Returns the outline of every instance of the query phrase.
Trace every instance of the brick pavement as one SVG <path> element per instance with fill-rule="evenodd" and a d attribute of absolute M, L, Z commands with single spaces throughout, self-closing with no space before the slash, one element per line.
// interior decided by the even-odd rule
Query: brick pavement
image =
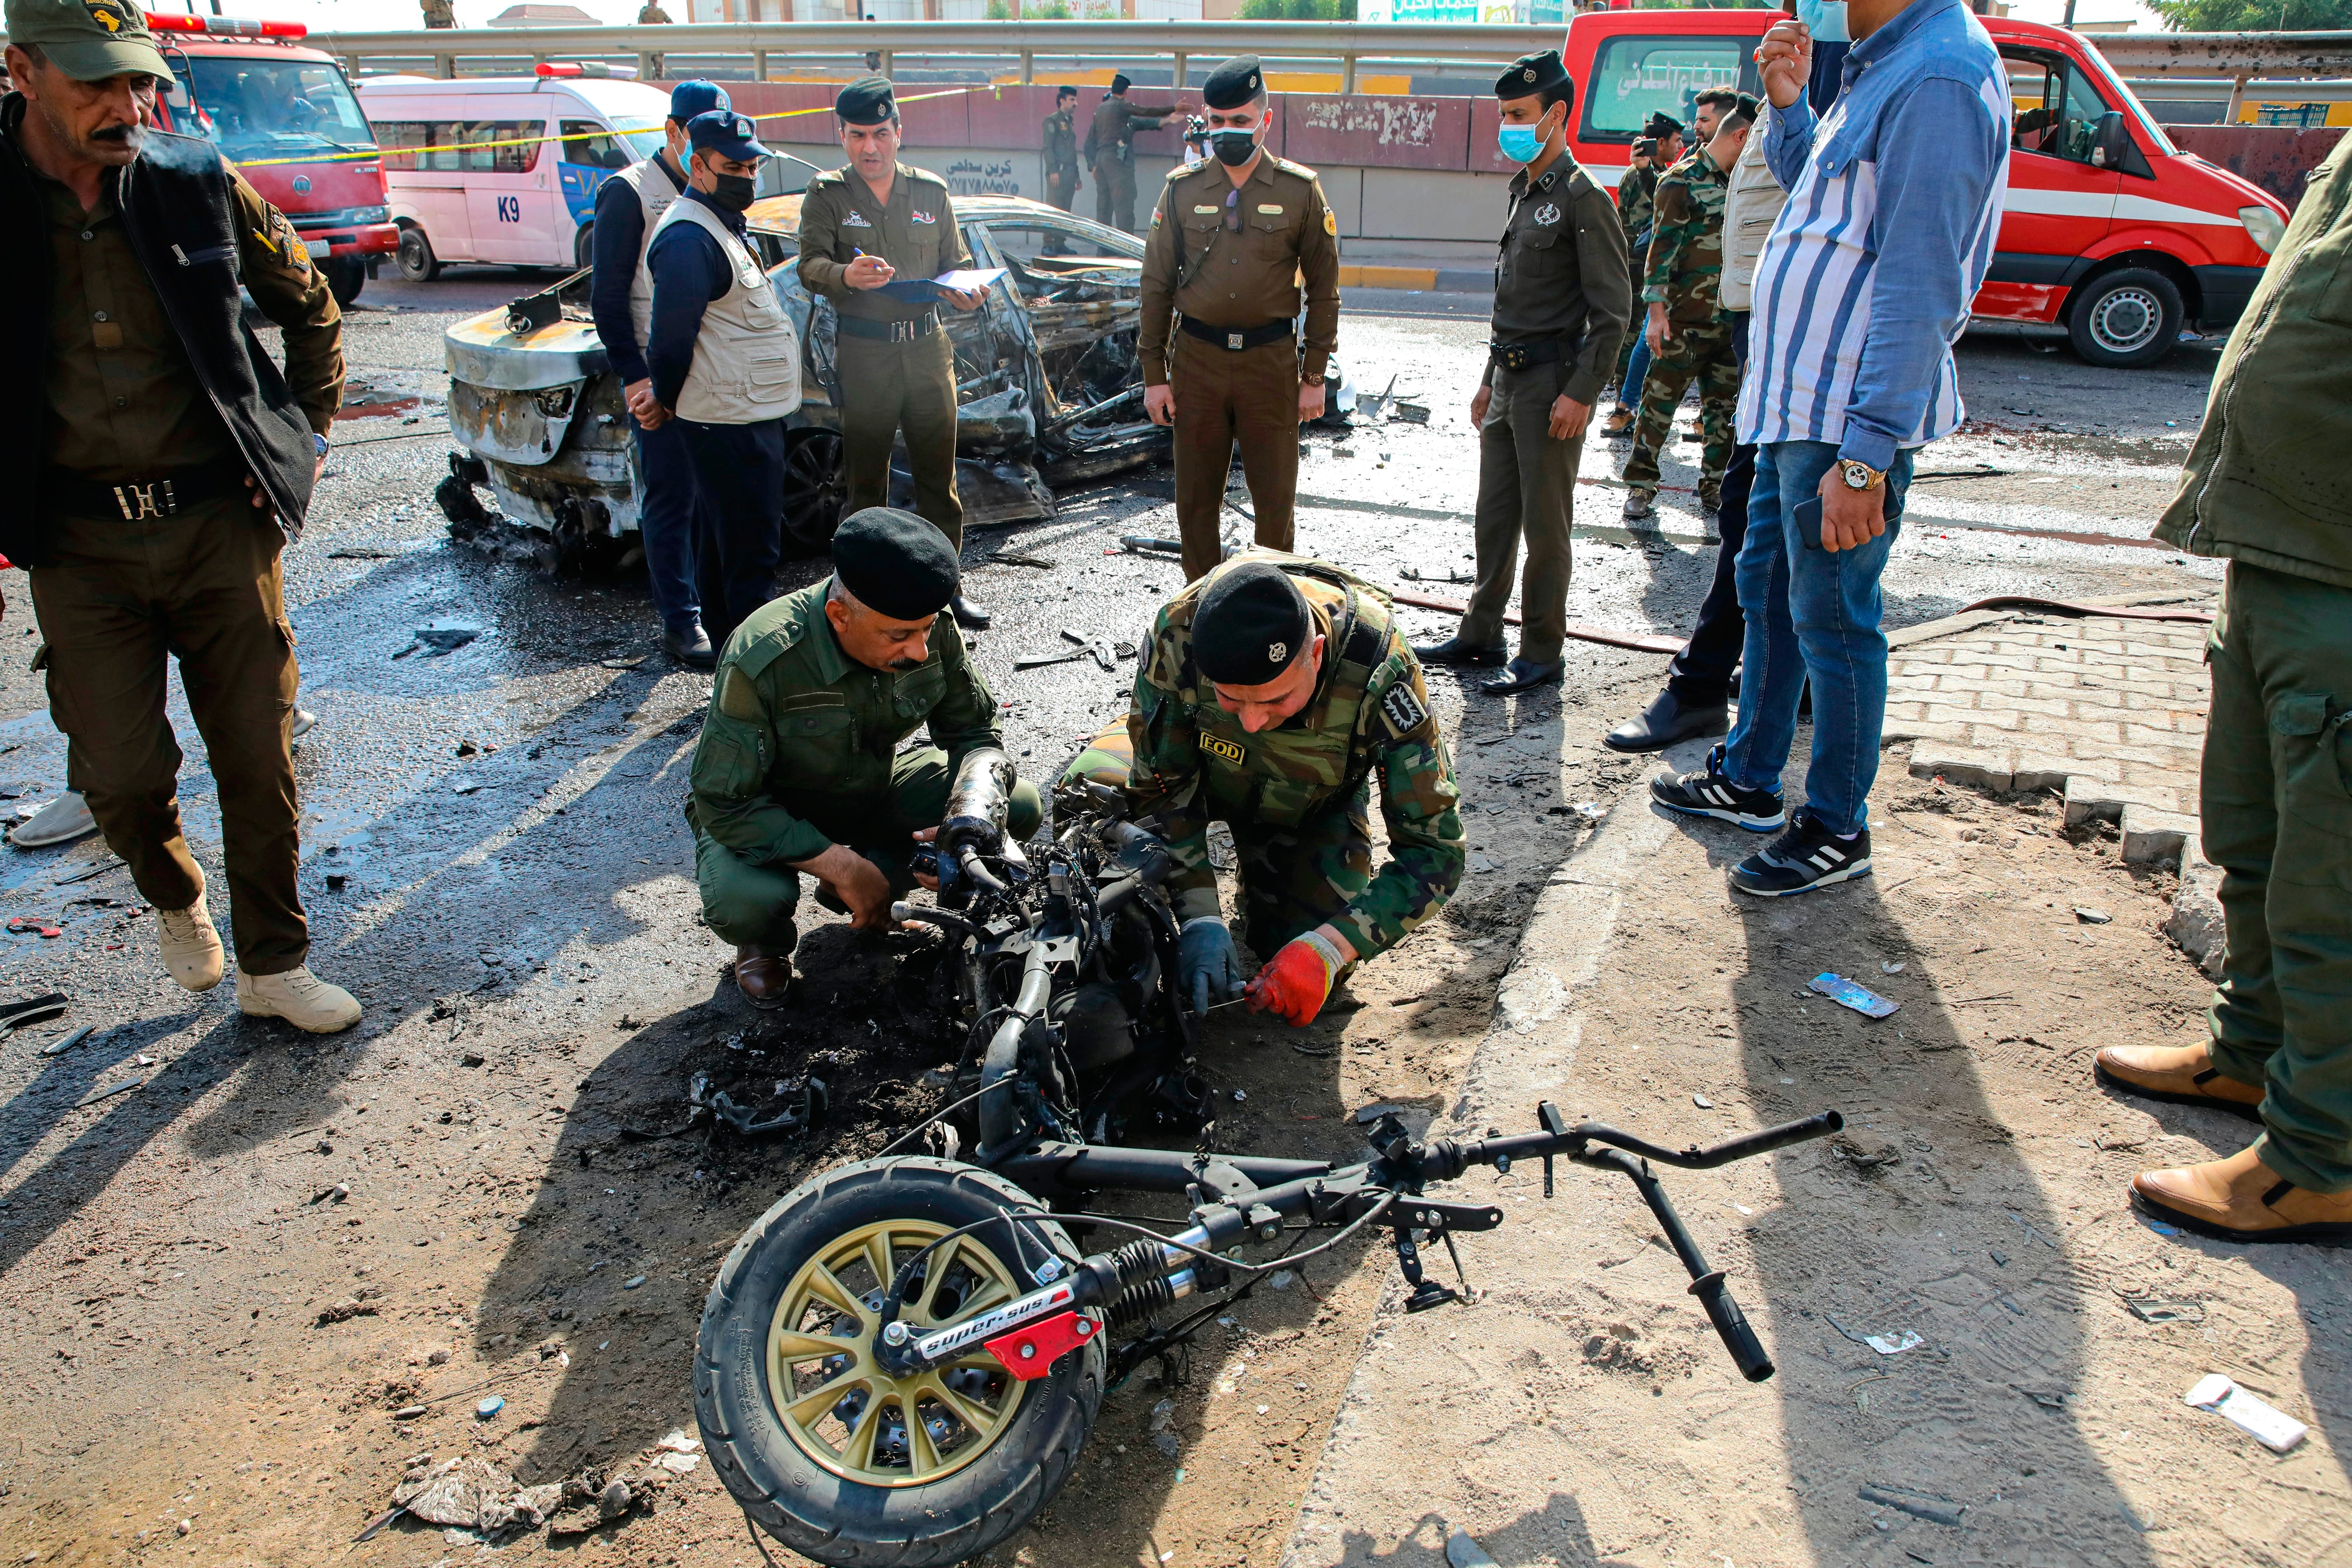
<path fill-rule="evenodd" d="M 1891 633 L 1885 741 L 1912 742 L 1909 772 L 2000 790 L 2063 790 L 2069 824 L 2100 817 L 2120 823 L 2126 860 L 2197 859 L 2198 774 L 2209 696 L 2201 625 L 1988 610 Z M 2092 601 L 2114 606 L 2210 608 L 2212 595 L 2182 593 Z"/>

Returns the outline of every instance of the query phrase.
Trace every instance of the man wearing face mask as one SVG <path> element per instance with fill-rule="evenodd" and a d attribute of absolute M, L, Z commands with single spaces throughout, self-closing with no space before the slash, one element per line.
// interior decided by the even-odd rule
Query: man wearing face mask
<path fill-rule="evenodd" d="M 859 931 L 887 931 L 889 903 L 916 885 L 910 854 L 941 822 L 951 781 L 971 752 L 1003 746 L 999 708 L 951 621 L 940 615 L 960 585 L 958 556 L 934 525 L 908 511 L 875 507 L 846 518 L 833 538 L 834 575 L 761 606 L 740 629 L 722 655 L 689 775 L 698 879 L 709 928 L 737 949 L 733 977 L 755 1006 L 782 1006 L 790 984 L 803 877 L 815 880 L 819 903 L 849 915 Z M 1019 840 L 1034 834 L 1043 810 L 1036 786 L 1023 780 L 1011 795 L 1007 829 Z M 927 726 L 931 745 L 900 751 L 902 742 Z"/>
<path fill-rule="evenodd" d="M 670 205 L 687 189 L 688 125 L 698 114 L 731 107 L 725 90 L 709 81 L 689 79 L 672 88 L 665 146 L 650 157 L 605 179 L 595 195 L 591 313 L 632 416 L 639 492 L 640 526 L 654 605 L 663 623 L 662 645 L 671 658 L 693 668 L 709 668 L 717 655 L 702 622 L 697 568 L 700 505 L 683 426 L 674 420 L 646 426 L 638 416 L 654 416 L 653 380 L 643 348 L 650 330 L 654 283 L 646 258 L 656 227 Z"/>
<path fill-rule="evenodd" d="M 1573 110 L 1574 87 L 1556 50 L 1518 60 L 1498 81 L 1501 153 L 1526 166 L 1513 178 L 1496 269 L 1490 361 L 1470 408 L 1480 439 L 1480 479 L 1475 519 L 1476 584 L 1455 636 L 1415 651 L 1423 662 L 1474 666 L 1502 664 L 1506 655 L 1502 622 L 1522 541 L 1526 551 L 1520 648 L 1503 675 L 1484 686 L 1495 694 L 1523 690 L 1561 679 L 1566 595 L 1570 581 L 1572 500 L 1582 439 L 1632 310 L 1622 238 L 1610 198 L 1564 151 L 1565 128 Z"/>
<path fill-rule="evenodd" d="M 782 536 L 784 418 L 801 405 L 800 340 L 749 243 L 743 214 L 755 197 L 757 168 L 768 152 L 754 139 L 751 121 L 727 109 L 695 115 L 686 127 L 690 153 L 688 189 L 664 212 L 646 257 L 653 286 L 646 353 L 651 383 L 647 411 L 632 411 L 641 426 L 656 429 L 675 417 L 683 430 L 708 520 L 700 574 L 722 601 L 702 606 L 710 632 L 719 641 L 772 595 Z"/>
<path fill-rule="evenodd" d="M 1336 344 L 1339 297 L 1338 224 L 1314 171 L 1271 155 L 1262 143 L 1272 119 L 1257 58 L 1243 56 L 1220 66 L 1203 86 L 1210 163 L 1171 172 L 1150 221 L 1143 265 L 1139 349 L 1149 418 L 1174 427 L 1175 500 L 1187 578 L 1200 578 L 1221 560 L 1220 517 L 1232 453 L 1237 441 L 1253 502 L 1257 543 L 1286 552 L 1293 545 L 1298 423 L 1323 413 L 1325 368 Z M 1295 327 L 1304 279 L 1306 311 L 1303 346 Z"/>

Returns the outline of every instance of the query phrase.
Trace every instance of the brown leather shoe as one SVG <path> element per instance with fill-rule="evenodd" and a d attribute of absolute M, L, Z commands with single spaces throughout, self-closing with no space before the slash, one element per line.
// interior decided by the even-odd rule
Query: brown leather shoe
<path fill-rule="evenodd" d="M 2095 1058 L 2095 1077 L 2103 1085 L 2142 1098 L 2205 1107 L 2258 1121 L 2264 1089 L 2222 1076 L 2211 1062 L 2209 1044 L 2184 1047 L 2112 1047 L 2100 1049 Z"/>
<path fill-rule="evenodd" d="M 2134 1203 L 2155 1216 L 2206 1237 L 2238 1242 L 2352 1242 L 2352 1190 L 2333 1194 L 2312 1193 L 2280 1178 L 2251 1148 L 2229 1158 L 2181 1169 L 2143 1173 L 2132 1180 Z"/>
<path fill-rule="evenodd" d="M 766 947 L 746 944 L 738 947 L 734 969 L 736 982 L 744 997 L 757 1008 L 773 1011 L 785 1005 L 794 977 L 788 949 L 779 953 Z"/>

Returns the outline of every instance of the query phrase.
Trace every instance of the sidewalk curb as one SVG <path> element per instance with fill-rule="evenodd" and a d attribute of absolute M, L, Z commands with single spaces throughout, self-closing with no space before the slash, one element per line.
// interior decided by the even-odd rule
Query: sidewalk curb
<path fill-rule="evenodd" d="M 1494 274 L 1486 269 L 1394 266 L 1370 264 L 1343 264 L 1339 267 L 1339 287 L 1391 289 L 1422 292 L 1467 293 L 1492 293 Z"/>

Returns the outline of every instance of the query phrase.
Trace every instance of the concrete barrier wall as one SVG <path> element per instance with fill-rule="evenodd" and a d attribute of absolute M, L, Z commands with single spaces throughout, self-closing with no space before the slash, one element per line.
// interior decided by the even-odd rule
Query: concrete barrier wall
<path fill-rule="evenodd" d="M 2231 125 L 2166 126 L 2167 132 L 2178 147 L 2227 169 L 2278 197 L 2293 213 L 2303 196 L 2308 174 L 2323 161 L 2343 134 L 2345 128 Z"/>

